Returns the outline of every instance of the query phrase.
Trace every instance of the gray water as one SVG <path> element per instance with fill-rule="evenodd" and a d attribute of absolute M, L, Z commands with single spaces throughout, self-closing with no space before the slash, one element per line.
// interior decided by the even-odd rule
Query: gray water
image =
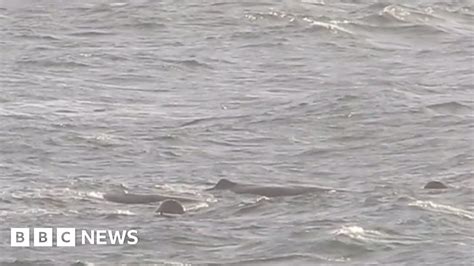
<path fill-rule="evenodd" d="M 292 0 L 280 1 L 153 1 L 139 0 L 120 1 L 0 0 L 0 265 L 47 265 L 145 263 L 265 265 L 372 264 L 414 265 L 472 265 L 474 241 L 474 121 L 473 62 L 474 2 L 466 0 L 432 1 L 423 0 L 407 1 Z M 107 246 L 80 245 L 74 248 L 10 248 L 10 227 L 73 227 L 84 229 L 138 229 L 139 245 Z M 155 205 L 123 205 L 104 201 L 101 195 L 122 185 L 133 192 L 183 194 L 201 199 L 203 203 L 186 206 L 188 213 L 171 219 L 154 215 Z M 325 186 L 347 190 L 290 197 L 270 198 L 224 192 L 214 193 L 202 192 L 221 178 L 252 184 Z M 440 180 L 451 187 L 445 191 L 428 191 L 421 188 L 430 180 Z"/>

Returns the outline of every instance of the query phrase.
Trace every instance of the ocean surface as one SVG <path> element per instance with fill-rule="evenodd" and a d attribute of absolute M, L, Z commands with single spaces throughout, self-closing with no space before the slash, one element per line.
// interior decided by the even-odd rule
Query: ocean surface
<path fill-rule="evenodd" d="M 263 1 L 99 0 L 69 1 L 53 0 L 0 0 L 0 265 L 115 265 L 119 263 L 184 265 L 188 264 L 273 265 L 474 265 L 474 0 L 429 1 L 425 0 L 307 0 Z M 75 247 L 10 247 L 10 227 L 74 227 L 78 229 L 138 230 L 138 245 L 79 245 Z M 129 205 L 107 202 L 102 195 L 123 187 L 135 193 L 164 193 L 196 197 L 201 202 L 185 206 L 188 213 L 175 217 L 156 216 L 157 204 Z M 222 178 L 242 183 L 286 186 L 295 185 L 330 187 L 345 190 L 288 197 L 269 198 L 223 191 L 203 192 Z M 422 187 L 431 180 L 443 181 L 450 189 L 425 191 Z"/>

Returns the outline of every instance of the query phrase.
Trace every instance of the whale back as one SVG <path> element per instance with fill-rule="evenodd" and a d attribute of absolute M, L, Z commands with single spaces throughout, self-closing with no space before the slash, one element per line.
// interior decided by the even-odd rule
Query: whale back
<path fill-rule="evenodd" d="M 227 179 L 220 179 L 215 186 L 206 190 L 223 190 L 230 189 L 237 185 L 238 184 Z"/>

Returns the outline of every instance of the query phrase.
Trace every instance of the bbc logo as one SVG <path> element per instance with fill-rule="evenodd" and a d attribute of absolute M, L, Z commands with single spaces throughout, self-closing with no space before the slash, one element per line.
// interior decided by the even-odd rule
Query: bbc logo
<path fill-rule="evenodd" d="M 33 228 L 33 246 L 40 247 L 53 247 L 53 228 Z M 76 244 L 76 228 L 56 228 L 56 246 L 61 247 L 74 247 Z M 30 247 L 30 228 L 11 228 L 11 247 Z"/>
<path fill-rule="evenodd" d="M 130 230 L 111 230 L 107 229 L 87 230 L 77 230 L 74 228 L 33 228 L 32 230 L 29 228 L 11 228 L 11 247 L 29 247 L 31 243 L 36 247 L 51 247 L 55 246 L 60 247 L 76 247 L 76 234 L 79 245 L 135 245 L 139 243 L 138 231 L 134 229 Z M 53 243 L 54 239 L 57 242 Z"/>

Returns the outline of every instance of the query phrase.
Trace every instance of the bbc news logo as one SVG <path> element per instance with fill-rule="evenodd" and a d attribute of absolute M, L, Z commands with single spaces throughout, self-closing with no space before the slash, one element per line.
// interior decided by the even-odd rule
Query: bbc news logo
<path fill-rule="evenodd" d="M 75 247 L 78 239 L 81 245 L 135 245 L 139 242 L 137 230 L 77 230 L 74 228 L 56 228 L 54 235 L 53 232 L 53 228 L 33 228 L 33 231 L 28 228 L 11 228 L 11 247 L 29 247 L 31 244 L 35 247 L 51 247 L 55 246 L 60 247 Z"/>

